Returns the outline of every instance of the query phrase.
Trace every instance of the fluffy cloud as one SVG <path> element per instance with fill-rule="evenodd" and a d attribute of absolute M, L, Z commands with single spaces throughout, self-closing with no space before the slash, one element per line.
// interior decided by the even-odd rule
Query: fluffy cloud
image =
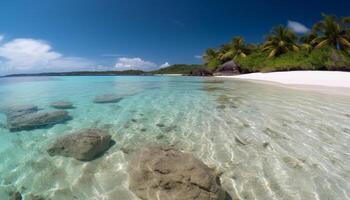
<path fill-rule="evenodd" d="M 15 39 L 0 45 L 0 74 L 5 73 L 22 73 L 45 71 L 58 71 L 79 70 L 93 66 L 93 63 L 86 59 L 78 57 L 66 57 L 59 53 L 54 51 L 53 50 L 50 44 L 44 41 L 34 39 L 23 38 L 19 39 Z"/>
<path fill-rule="evenodd" d="M 118 58 L 117 62 L 115 65 L 115 67 L 119 70 L 131 70 L 129 69 L 138 70 L 151 70 L 157 68 L 157 66 L 155 63 L 148 61 L 146 61 L 142 59 L 137 57 L 133 58 L 129 58 L 123 57 L 122 58 Z"/>
<path fill-rule="evenodd" d="M 4 38 L 4 35 L 0 35 L 0 42 L 2 42 Z"/>
<path fill-rule="evenodd" d="M 304 25 L 298 22 L 294 21 L 288 21 L 287 26 L 296 33 L 302 34 L 306 33 L 310 31 L 309 28 L 308 28 Z"/>
<path fill-rule="evenodd" d="M 161 68 L 165 68 L 170 66 L 171 65 L 167 62 L 166 62 L 159 67 Z"/>
<path fill-rule="evenodd" d="M 194 57 L 197 59 L 202 59 L 204 57 L 201 55 L 195 55 Z"/>

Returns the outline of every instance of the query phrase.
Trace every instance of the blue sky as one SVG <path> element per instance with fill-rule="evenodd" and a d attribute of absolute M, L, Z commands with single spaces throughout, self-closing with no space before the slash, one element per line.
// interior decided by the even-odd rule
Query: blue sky
<path fill-rule="evenodd" d="M 245 0 L 241 1 L 229 0 L 107 0 L 1 0 L 0 7 L 0 74 L 28 72 L 109 69 L 113 70 L 134 69 L 143 69 L 148 70 L 176 63 L 201 63 L 200 55 L 209 47 L 215 47 L 230 40 L 233 36 L 240 35 L 244 36 L 247 42 L 260 42 L 273 26 L 281 24 L 285 25 L 289 24 L 301 32 L 305 32 L 315 22 L 321 19 L 321 12 L 343 16 L 350 15 L 350 1 L 346 0 L 303 0 L 285 1 L 279 0 Z"/>

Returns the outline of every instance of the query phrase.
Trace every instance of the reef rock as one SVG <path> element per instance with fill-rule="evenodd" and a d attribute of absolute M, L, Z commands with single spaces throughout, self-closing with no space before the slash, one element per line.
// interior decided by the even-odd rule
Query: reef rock
<path fill-rule="evenodd" d="M 64 122 L 69 119 L 69 117 L 68 112 L 60 110 L 59 111 L 43 112 L 35 112 L 18 115 L 14 116 L 9 114 L 7 122 L 7 126 L 10 131 L 14 131 L 29 130 L 39 128 Z"/>
<path fill-rule="evenodd" d="M 12 106 L 8 108 L 7 107 L 4 111 L 8 118 L 14 118 L 25 115 L 26 114 L 33 113 L 38 111 L 38 107 L 33 105 L 15 105 L 17 106 Z"/>
<path fill-rule="evenodd" d="M 53 102 L 49 105 L 52 107 L 58 109 L 69 109 L 73 108 L 73 104 L 71 102 L 67 101 L 56 101 L 58 102 Z"/>
<path fill-rule="evenodd" d="M 90 161 L 94 159 L 103 153 L 108 150 L 112 143 L 111 136 L 106 131 L 99 129 L 84 129 L 74 133 L 69 134 L 57 139 L 47 151 L 49 155 L 54 156 L 58 155 L 68 157 L 72 157 L 78 160 L 85 161 Z"/>
<path fill-rule="evenodd" d="M 199 160 L 190 154 L 180 152 L 171 146 L 159 145 L 150 145 L 152 146 L 147 146 L 136 152 L 129 163 L 128 169 L 130 176 L 130 189 L 140 198 L 144 200 L 155 200 L 159 199 L 166 200 L 193 200 L 197 199 L 204 200 L 221 200 L 225 199 L 225 193 L 217 182 L 217 177 L 209 167 Z"/>
<path fill-rule="evenodd" d="M 121 96 L 113 94 L 104 94 L 106 95 L 96 96 L 93 102 L 96 103 L 116 103 L 122 100 L 123 98 Z"/>

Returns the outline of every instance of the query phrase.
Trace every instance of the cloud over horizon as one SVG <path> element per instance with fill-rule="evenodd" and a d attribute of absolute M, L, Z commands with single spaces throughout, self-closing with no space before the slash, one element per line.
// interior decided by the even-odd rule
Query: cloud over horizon
<path fill-rule="evenodd" d="M 0 44 L 0 74 L 17 73 L 27 73 L 47 71 L 71 71 L 80 70 L 91 67 L 95 64 L 94 63 L 84 58 L 76 57 L 67 57 L 53 50 L 52 46 L 46 41 L 28 38 L 17 38 L 4 43 Z M 3 40 L 3 35 L 0 39 Z"/>
<path fill-rule="evenodd" d="M 136 57 L 132 58 L 122 57 L 123 58 L 118 58 L 117 63 L 116 61 L 115 68 L 117 68 L 119 70 L 145 70 L 147 71 L 155 69 L 158 67 L 155 63 L 141 59 L 142 58 Z"/>
<path fill-rule="evenodd" d="M 195 55 L 194 58 L 198 59 L 202 59 L 204 57 L 201 55 Z"/>
<path fill-rule="evenodd" d="M 289 20 L 287 23 L 287 27 L 294 31 L 296 33 L 300 34 L 304 34 L 310 31 L 310 29 L 306 27 L 306 26 L 299 22 Z"/>
<path fill-rule="evenodd" d="M 160 65 L 160 68 L 165 68 L 170 66 L 171 65 L 167 62 L 163 63 L 165 64 Z"/>

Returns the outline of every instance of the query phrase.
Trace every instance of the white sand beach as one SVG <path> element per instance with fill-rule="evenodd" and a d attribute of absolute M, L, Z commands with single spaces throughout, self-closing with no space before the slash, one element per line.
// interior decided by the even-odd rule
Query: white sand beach
<path fill-rule="evenodd" d="M 350 72 L 325 71 L 292 71 L 288 72 L 282 72 L 260 73 L 256 73 L 246 74 L 234 76 L 222 76 L 220 77 L 239 79 L 258 81 L 265 81 L 274 82 L 287 85 L 318 86 L 330 87 L 345 88 L 350 88 Z"/>

